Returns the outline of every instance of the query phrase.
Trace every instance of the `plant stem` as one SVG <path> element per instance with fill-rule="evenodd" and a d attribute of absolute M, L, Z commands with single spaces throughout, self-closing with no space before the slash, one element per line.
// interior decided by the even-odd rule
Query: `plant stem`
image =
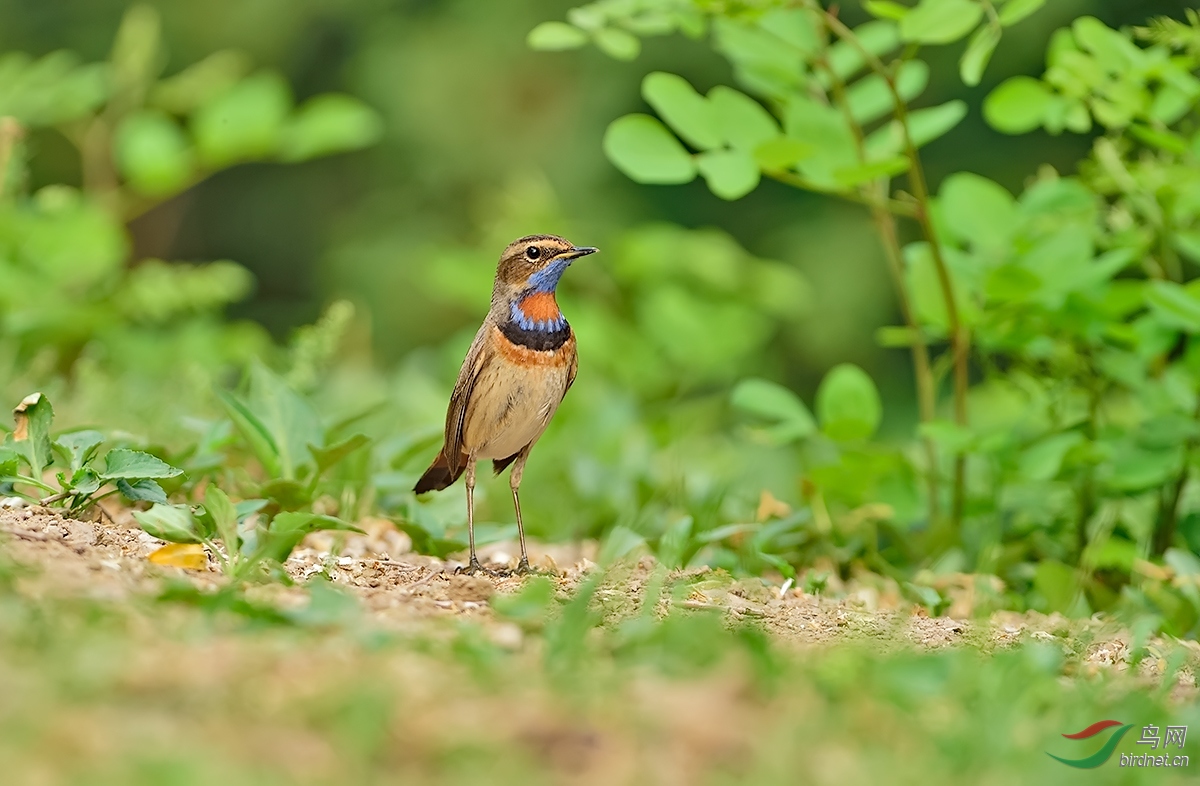
<path fill-rule="evenodd" d="M 62 500 L 72 495 L 73 491 L 64 491 L 38 500 L 38 504 L 42 506 L 46 506 Z"/>
<path fill-rule="evenodd" d="M 55 488 L 30 476 L 18 475 L 14 475 L 13 478 L 17 481 L 25 484 L 34 486 L 44 491 L 51 492 L 55 492 Z"/>
<path fill-rule="evenodd" d="M 896 86 L 894 74 L 879 58 L 864 47 L 853 32 L 832 13 L 824 10 L 823 18 L 831 31 L 858 51 L 872 70 L 883 79 L 892 98 L 897 122 L 901 130 L 906 156 L 909 160 L 908 176 L 913 198 L 916 202 L 916 219 L 929 246 L 946 309 L 954 371 L 954 408 L 955 422 L 963 427 L 967 424 L 967 397 L 969 382 L 968 367 L 970 335 L 958 311 L 952 280 L 941 245 L 932 222 L 929 194 L 920 157 L 908 128 L 906 104 Z M 953 493 L 949 536 L 954 540 L 958 539 L 964 513 L 966 456 L 960 451 L 955 457 Z"/>
<path fill-rule="evenodd" d="M 927 423 L 933 420 L 935 413 L 936 391 L 927 347 L 923 341 L 914 340 L 921 335 L 904 275 L 902 255 L 894 216 L 882 207 L 889 201 L 887 193 L 890 179 L 882 177 L 862 188 L 865 203 L 870 207 L 871 215 L 883 244 L 888 269 L 893 282 L 904 321 L 915 338 L 910 346 L 913 362 L 920 423 Z M 845 84 L 824 56 L 817 60 L 829 77 L 833 96 L 853 134 L 859 163 L 866 164 L 865 134 L 860 124 L 851 111 L 845 93 Z M 940 477 L 936 444 L 928 437 L 923 437 L 922 442 L 926 456 L 930 527 L 936 529 L 940 523 Z M 899 203 L 908 207 L 915 207 L 910 203 Z"/>
<path fill-rule="evenodd" d="M 779 182 L 809 191 L 838 197 L 892 214 L 915 219 L 918 212 L 918 206 L 913 203 L 884 197 L 878 198 L 860 192 L 835 190 L 809 180 L 798 174 L 784 170 L 768 170 L 763 173 Z"/>
<path fill-rule="evenodd" d="M 20 124 L 14 117 L 0 117 L 0 199 L 6 196 L 10 165 L 18 143 L 24 134 L 24 130 Z"/>
<path fill-rule="evenodd" d="M 914 332 L 914 338 L 911 347 L 920 423 L 928 423 L 934 419 L 936 399 L 935 386 L 928 349 L 924 342 L 919 339 L 920 330 L 911 303 L 911 298 L 904 276 L 902 258 L 894 217 L 884 212 L 872 209 L 872 216 L 882 240 L 889 271 L 893 280 L 905 324 Z M 937 528 L 941 521 L 940 498 L 940 472 L 936 445 L 930 437 L 922 437 L 927 465 L 928 514 L 931 528 Z"/>

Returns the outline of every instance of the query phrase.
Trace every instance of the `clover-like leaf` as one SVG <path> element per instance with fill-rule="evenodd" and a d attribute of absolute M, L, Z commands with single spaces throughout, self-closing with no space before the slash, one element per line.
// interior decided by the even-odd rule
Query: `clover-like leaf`
<path fill-rule="evenodd" d="M 697 92 L 687 80 L 680 76 L 663 72 L 653 72 L 645 77 L 642 84 L 642 95 L 668 125 L 684 140 L 695 147 L 705 151 L 722 146 L 722 135 L 715 109 L 708 99 Z"/>
<path fill-rule="evenodd" d="M 735 200 L 751 192 L 759 184 L 760 174 L 758 164 L 752 156 L 743 150 L 727 150 L 711 150 L 697 157 L 696 164 L 712 193 L 726 200 Z"/>
<path fill-rule="evenodd" d="M 584 31 L 572 25 L 557 21 L 548 21 L 540 24 L 531 30 L 526 39 L 527 45 L 536 50 L 547 51 L 558 51 L 579 48 L 588 42 L 588 36 Z"/>
<path fill-rule="evenodd" d="M 690 182 L 696 175 L 696 165 L 687 151 L 673 134 L 656 118 L 642 114 L 632 114 L 619 118 L 609 125 L 603 140 L 603 149 L 610 160 L 625 174 L 636 182 L 654 184 L 676 184 Z"/>
<path fill-rule="evenodd" d="M 752 378 L 741 381 L 731 393 L 731 404 L 737 409 L 771 423 L 768 436 L 772 441 L 781 444 L 806 437 L 816 432 L 816 423 L 807 407 L 795 393 L 779 384 L 767 380 Z"/>
<path fill-rule="evenodd" d="M 900 36 L 905 40 L 919 43 L 944 44 L 958 40 L 973 30 L 983 15 L 983 8 L 980 3 L 969 0 L 920 0 L 922 1 L 899 21 Z"/>
<path fill-rule="evenodd" d="M 368 105 L 354 97 L 342 94 L 333 93 L 313 97 L 301 105 L 282 130 L 279 145 L 281 158 L 286 161 L 303 161 L 321 156 L 361 149 L 370 146 L 379 140 L 383 132 L 383 123 L 378 113 Z"/>
<path fill-rule="evenodd" d="M 875 433 L 882 419 L 882 405 L 878 391 L 870 376 L 858 366 L 851 364 L 841 364 L 830 370 L 819 385 L 816 397 L 817 417 L 823 431 L 834 440 L 859 440 L 868 438 Z"/>

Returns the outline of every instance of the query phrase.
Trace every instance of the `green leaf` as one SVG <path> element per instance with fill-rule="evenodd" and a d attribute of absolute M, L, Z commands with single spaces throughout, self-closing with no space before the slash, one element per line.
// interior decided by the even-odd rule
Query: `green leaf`
<path fill-rule="evenodd" d="M 865 66 L 865 59 L 859 50 L 859 46 L 876 56 L 881 56 L 895 49 L 901 43 L 897 25 L 893 21 L 880 19 L 868 22 L 853 29 L 858 46 L 839 40 L 828 48 L 828 60 L 830 68 L 842 80 L 847 80 Z"/>
<path fill-rule="evenodd" d="M 813 146 L 799 140 L 784 136 L 779 136 L 761 143 L 754 149 L 754 158 L 763 170 L 786 170 L 811 157 L 814 153 Z"/>
<path fill-rule="evenodd" d="M 1168 548 L 1163 556 L 1164 563 L 1172 569 L 1178 577 L 1193 579 L 1200 577 L 1200 557 L 1190 552 L 1176 548 Z"/>
<path fill-rule="evenodd" d="M 145 501 L 160 504 L 166 504 L 168 499 L 164 490 L 156 481 L 149 479 L 142 479 L 136 480 L 132 483 L 124 479 L 118 479 L 115 484 L 117 488 L 124 497 L 131 501 Z"/>
<path fill-rule="evenodd" d="M 602 51 L 615 59 L 629 61 L 635 59 L 640 52 L 641 43 L 639 39 L 630 33 L 617 28 L 607 27 L 593 31 L 593 39 L 597 47 Z"/>
<path fill-rule="evenodd" d="M 758 185 L 760 177 L 759 168 L 755 159 L 743 150 L 712 150 L 699 155 L 696 160 L 696 165 L 712 193 L 726 200 L 735 200 L 751 192 Z"/>
<path fill-rule="evenodd" d="M 834 171 L 834 177 L 842 186 L 853 186 L 883 177 L 889 178 L 904 172 L 909 168 L 909 159 L 902 155 L 896 155 L 884 159 L 854 166 L 840 168 Z"/>
<path fill-rule="evenodd" d="M 1168 152 L 1180 155 L 1185 155 L 1189 148 L 1187 141 L 1181 136 L 1169 130 L 1163 129 L 1156 129 L 1148 126 L 1133 124 L 1128 129 L 1130 133 L 1144 143 L 1157 147 Z"/>
<path fill-rule="evenodd" d="M 642 94 L 645 99 L 677 134 L 694 147 L 705 150 L 721 147 L 723 140 L 715 109 L 706 98 L 698 93 L 687 80 L 679 76 L 663 72 L 653 72 L 646 76 L 642 83 Z"/>
<path fill-rule="evenodd" d="M 172 466 L 148 453 L 126 449 L 113 449 L 106 454 L 104 470 L 99 474 L 104 480 L 152 478 L 170 478 L 182 474 L 182 470 Z"/>
<path fill-rule="evenodd" d="M 884 78 L 877 74 L 868 74 L 847 88 L 846 101 L 852 115 L 860 124 L 868 124 L 890 113 L 894 108 L 894 99 Z M 903 63 L 896 78 L 896 90 L 905 101 L 910 101 L 922 93 L 928 83 L 929 67 L 925 62 L 918 60 L 911 60 Z"/>
<path fill-rule="evenodd" d="M 276 478 L 267 481 L 260 487 L 259 492 L 283 510 L 293 511 L 311 506 L 313 494 L 309 484 L 295 479 Z"/>
<path fill-rule="evenodd" d="M 967 115 L 967 104 L 960 100 L 953 100 L 937 106 L 911 111 L 908 115 L 909 132 L 914 144 L 920 147 L 940 137 L 955 127 Z"/>
<path fill-rule="evenodd" d="M 986 178 L 967 171 L 949 175 L 942 183 L 938 198 L 938 206 L 946 229 L 957 239 L 976 248 L 998 250 L 1006 248 L 1019 223 L 1015 199 L 1005 188 Z"/>
<path fill-rule="evenodd" d="M 907 348 L 915 345 L 928 344 L 927 339 L 922 334 L 919 328 L 904 326 L 885 326 L 877 329 L 875 333 L 876 342 L 879 346 L 887 348 Z"/>
<path fill-rule="evenodd" d="M 519 592 L 512 594 L 498 594 L 489 602 L 499 617 L 528 626 L 539 626 L 546 620 L 549 610 L 555 606 L 556 587 L 551 579 L 541 576 L 535 576 L 526 582 Z"/>
<path fill-rule="evenodd" d="M 323 530 L 349 531 L 362 533 L 361 529 L 334 517 L 314 514 L 309 512 L 286 512 L 275 515 L 267 529 L 259 557 L 283 563 L 306 535 L 312 532 Z"/>
<path fill-rule="evenodd" d="M 281 75 L 271 72 L 260 72 L 244 79 L 199 108 L 192 117 L 191 127 L 201 159 L 211 167 L 222 167 L 242 161 L 266 158 L 276 154 L 285 123 L 292 106 L 291 90 Z"/>
<path fill-rule="evenodd" d="M 1043 560 L 1038 564 L 1034 576 L 1034 587 L 1045 599 L 1048 605 L 1047 612 L 1057 611 L 1063 613 L 1071 612 L 1076 603 L 1076 599 L 1079 592 L 1079 583 L 1074 569 L 1063 563 L 1051 560 Z"/>
<path fill-rule="evenodd" d="M 156 110 L 142 109 L 125 116 L 117 128 L 114 143 L 114 153 L 119 170 L 134 189 L 147 196 L 161 196 L 174 193 L 186 187 L 191 181 L 195 167 L 193 153 L 183 130 L 166 114 Z"/>
<path fill-rule="evenodd" d="M 6 447 L 0 446 L 0 480 L 6 480 L 14 477 L 19 474 L 19 467 L 21 458 L 21 454 L 16 451 Z"/>
<path fill-rule="evenodd" d="M 604 152 L 617 168 L 636 182 L 655 184 L 676 184 L 690 182 L 696 175 L 696 166 L 688 152 L 657 118 L 642 114 L 631 114 L 617 119 L 608 127 L 603 140 Z"/>
<path fill-rule="evenodd" d="M 104 435 L 94 430 L 83 430 L 62 435 L 55 441 L 54 446 L 58 448 L 65 461 L 72 473 L 76 472 L 93 457 L 96 449 L 104 440 Z"/>
<path fill-rule="evenodd" d="M 597 563 L 603 566 L 607 566 L 645 544 L 645 539 L 639 534 L 623 525 L 617 525 L 612 528 L 602 543 L 597 559 Z"/>
<path fill-rule="evenodd" d="M 244 521 L 268 505 L 270 501 L 263 499 L 251 499 L 239 501 L 235 504 L 238 520 L 240 522 Z"/>
<path fill-rule="evenodd" d="M 740 381 L 731 394 L 731 403 L 734 408 L 770 422 L 772 426 L 766 434 L 773 443 L 782 444 L 807 437 L 816 432 L 816 423 L 803 401 L 790 390 L 776 383 L 761 379 L 753 378 Z"/>
<path fill-rule="evenodd" d="M 318 475 L 322 473 L 362 447 L 370 443 L 370 439 L 362 434 L 355 434 L 334 445 L 326 447 L 318 447 L 310 444 L 308 448 L 316 463 Z"/>
<path fill-rule="evenodd" d="M 273 477 L 280 475 L 281 463 L 279 449 L 267 428 L 247 407 L 242 401 L 232 394 L 218 389 L 216 393 L 220 403 L 236 429 L 248 445 L 265 470 Z"/>
<path fill-rule="evenodd" d="M 976 434 L 967 427 L 947 420 L 935 420 L 919 424 L 918 433 L 922 438 L 931 440 L 941 449 L 949 453 L 960 453 L 971 449 L 977 440 Z"/>
<path fill-rule="evenodd" d="M 196 543 L 200 542 L 197 532 L 196 523 L 189 508 L 185 506 L 179 506 L 157 503 L 146 511 L 134 511 L 133 515 L 143 530 L 155 537 L 172 542 L 181 543 Z"/>
<path fill-rule="evenodd" d="M 1020 457 L 1020 473 L 1023 478 L 1039 481 L 1047 481 L 1052 479 L 1058 474 L 1064 458 L 1069 450 L 1084 441 L 1082 435 L 1077 432 L 1066 432 L 1050 436 L 1025 449 Z"/>
<path fill-rule="evenodd" d="M 1160 280 L 1155 280 L 1148 283 L 1145 292 L 1146 301 L 1158 319 L 1169 326 L 1192 333 L 1200 332 L 1200 299 L 1189 291 L 1175 282 Z"/>
<path fill-rule="evenodd" d="M 901 20 L 910 12 L 910 8 L 899 3 L 888 0 L 867 0 L 862 4 L 867 12 L 879 19 Z"/>
<path fill-rule="evenodd" d="M 543 51 L 558 51 L 578 48 L 587 43 L 588 37 L 586 33 L 573 25 L 557 21 L 548 21 L 537 25 L 528 35 L 526 41 L 530 48 Z"/>
<path fill-rule="evenodd" d="M 316 96 L 304 102 L 282 130 L 279 142 L 281 160 L 295 162 L 333 154 L 362 149 L 375 144 L 383 135 L 383 123 L 377 111 L 352 96 L 334 93 Z"/>
<path fill-rule="evenodd" d="M 1180 231 L 1175 233 L 1172 239 L 1175 247 L 1183 254 L 1192 260 L 1193 262 L 1200 263 L 1200 231 L 1194 230 L 1189 231 Z"/>
<path fill-rule="evenodd" d="M 789 98 L 784 118 L 788 137 L 801 141 L 813 150 L 813 154 L 799 163 L 797 167 L 803 174 L 815 183 L 833 190 L 838 187 L 833 172 L 839 168 L 857 165 L 859 161 L 854 135 L 843 113 L 832 107 L 818 103 L 804 96 L 798 95 Z"/>
<path fill-rule="evenodd" d="M 659 539 L 656 555 L 660 563 L 670 568 L 682 567 L 689 548 L 694 521 L 691 516 L 683 516 L 667 527 Z"/>
<path fill-rule="evenodd" d="M 279 474 L 286 479 L 298 478 L 300 468 L 311 464 L 311 456 L 308 449 L 309 444 L 324 445 L 324 433 L 319 417 L 312 405 L 292 389 L 284 379 L 256 361 L 251 367 L 245 405 L 270 436 L 272 444 L 277 448 L 279 460 Z"/>
<path fill-rule="evenodd" d="M 1053 95 L 1040 80 L 1026 76 L 1017 76 L 1006 80 L 988 95 L 983 104 L 983 113 L 986 121 L 996 130 L 1009 134 L 1020 134 L 1029 132 L 1041 126 L 1054 99 Z"/>
<path fill-rule="evenodd" d="M 816 407 L 817 417 L 823 431 L 833 439 L 846 441 L 867 439 L 875 433 L 882 419 L 882 405 L 878 391 L 870 376 L 858 366 L 851 364 L 840 364 L 829 371 L 820 384 L 816 396 Z"/>
<path fill-rule="evenodd" d="M 467 543 L 459 540 L 437 536 L 418 523 L 406 521 L 396 521 L 395 525 L 398 529 L 408 535 L 412 542 L 412 548 L 417 553 L 444 559 L 453 553 L 461 551 L 467 548 Z"/>
<path fill-rule="evenodd" d="M 210 101 L 234 85 L 251 70 L 252 62 L 246 54 L 235 50 L 220 50 L 174 75 L 158 82 L 151 89 L 148 103 L 173 115 L 188 115 L 200 106 Z"/>
<path fill-rule="evenodd" d="M 89 467 L 84 467 L 74 473 L 69 482 L 64 482 L 65 478 L 62 472 L 58 474 L 59 482 L 65 489 L 69 488 L 76 496 L 85 497 L 97 492 L 103 483 L 94 470 Z"/>
<path fill-rule="evenodd" d="M 733 148 L 752 153 L 760 144 L 778 136 L 780 131 L 777 123 L 764 107 L 752 98 L 734 89 L 723 86 L 716 86 L 709 92 L 708 98 L 714 112 L 722 136 Z"/>
<path fill-rule="evenodd" d="M 9 438 L 14 448 L 21 452 L 30 467 L 32 477 L 40 481 L 44 469 L 53 462 L 50 429 L 54 415 L 49 399 L 39 392 L 31 394 L 23 399 L 13 411 L 15 427 Z"/>
<path fill-rule="evenodd" d="M 226 494 L 214 484 L 210 484 L 206 489 L 204 501 L 204 507 L 207 514 L 211 517 L 213 528 L 223 543 L 227 554 L 232 555 L 238 553 L 240 546 L 238 531 L 239 516 L 236 508 Z"/>
<path fill-rule="evenodd" d="M 988 24 L 980 27 L 972 36 L 960 61 L 960 75 L 963 82 L 969 86 L 974 86 L 979 84 L 989 61 L 1001 38 L 1001 28 L 994 24 Z"/>
<path fill-rule="evenodd" d="M 921 0 L 921 2 L 900 20 L 899 27 L 900 35 L 903 40 L 931 44 L 946 44 L 960 39 L 974 29 L 983 15 L 983 8 L 979 3 L 968 0 Z"/>
<path fill-rule="evenodd" d="M 1106 26 L 1102 21 L 1090 16 L 1082 16 L 1074 20 L 1071 29 L 1076 41 L 1082 49 L 1093 54 L 1103 67 L 1110 73 L 1121 73 L 1137 66 L 1142 57 L 1141 51 L 1121 33 Z"/>
<path fill-rule="evenodd" d="M 1135 445 L 1121 444 L 1116 451 L 1111 464 L 1111 475 L 1107 480 L 1107 485 L 1113 489 L 1124 492 L 1139 492 L 1160 486 L 1177 473 L 1181 462 L 1181 450 L 1177 448 L 1166 450 L 1148 450 Z"/>
<path fill-rule="evenodd" d="M 1046 0 L 1008 0 L 1000 10 L 998 16 L 1001 24 L 1006 27 L 1011 26 L 1033 14 L 1045 4 Z"/>

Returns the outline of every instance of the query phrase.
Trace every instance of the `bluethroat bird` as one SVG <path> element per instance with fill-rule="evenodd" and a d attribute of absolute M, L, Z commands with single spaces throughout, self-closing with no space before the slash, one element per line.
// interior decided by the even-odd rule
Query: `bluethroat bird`
<path fill-rule="evenodd" d="M 470 559 L 465 573 L 484 571 L 476 556 L 473 528 L 473 496 L 477 460 L 491 460 L 497 476 L 511 464 L 510 482 L 520 541 L 519 573 L 530 571 L 518 493 L 526 460 L 575 379 L 578 364 L 574 333 L 556 303 L 555 292 L 562 275 L 575 259 L 598 251 L 593 247 L 578 247 L 558 236 L 533 234 L 514 241 L 504 251 L 498 264 L 489 311 L 463 362 L 448 406 L 442 450 L 414 487 L 415 494 L 444 489 L 465 474 Z"/>

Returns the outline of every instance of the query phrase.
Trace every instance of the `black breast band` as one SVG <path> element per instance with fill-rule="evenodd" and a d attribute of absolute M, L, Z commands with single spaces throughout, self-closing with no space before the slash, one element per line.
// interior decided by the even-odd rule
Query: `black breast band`
<path fill-rule="evenodd" d="M 512 320 L 507 320 L 499 326 L 504 336 L 514 344 L 533 350 L 544 351 L 555 350 L 563 346 L 571 336 L 571 329 L 564 319 L 562 328 L 550 330 L 540 329 L 528 329 L 524 328 Z"/>

